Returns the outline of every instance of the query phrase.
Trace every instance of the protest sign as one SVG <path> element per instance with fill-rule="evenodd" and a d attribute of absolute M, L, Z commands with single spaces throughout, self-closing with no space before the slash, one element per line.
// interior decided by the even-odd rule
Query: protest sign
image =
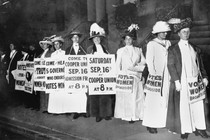
<path fill-rule="evenodd" d="M 88 61 L 88 72 L 89 90 L 89 94 L 92 95 L 98 95 L 103 94 L 101 95 L 111 94 L 115 94 L 116 92 L 116 74 L 115 59 L 115 55 L 109 55 L 105 54 L 103 55 L 87 55 Z"/>
<path fill-rule="evenodd" d="M 65 83 L 66 91 L 69 93 L 82 93 L 87 92 L 88 83 L 87 70 L 87 57 L 84 55 L 76 55 L 68 56 L 66 54 L 65 63 Z"/>
<path fill-rule="evenodd" d="M 205 98 L 206 88 L 203 82 L 202 83 L 202 79 L 201 76 L 197 76 L 199 77 L 195 77 L 187 78 L 188 82 L 189 96 L 189 102 L 192 103 L 202 100 Z"/>
<path fill-rule="evenodd" d="M 121 71 L 117 74 L 116 89 L 116 91 L 120 93 L 122 92 L 123 93 L 132 93 L 133 84 L 133 80 L 134 80 L 132 76 L 126 74 L 125 72 Z"/>
<path fill-rule="evenodd" d="M 161 91 L 162 89 L 162 76 L 157 75 L 153 75 L 149 74 L 145 85 L 144 88 L 144 92 L 149 94 L 150 93 L 156 93 L 154 94 L 160 93 L 162 95 Z"/>
<path fill-rule="evenodd" d="M 26 65 L 25 80 L 25 90 L 24 91 L 28 93 L 32 93 L 33 91 L 34 81 L 33 77 L 34 79 L 34 62 L 32 62 L 26 61 Z"/>
<path fill-rule="evenodd" d="M 14 73 L 14 78 L 16 79 L 15 84 L 15 90 L 19 90 L 24 91 L 25 87 L 25 82 L 26 78 L 25 80 L 26 65 L 26 61 L 18 61 L 17 64 L 17 68 Z"/>
<path fill-rule="evenodd" d="M 45 89 L 46 93 L 54 93 L 60 91 L 64 91 L 65 89 L 65 83 L 64 85 L 65 77 L 65 60 L 64 62 L 65 58 L 63 57 L 62 59 L 62 57 L 58 59 L 54 58 L 45 58 L 46 72 L 46 87 Z"/>
<path fill-rule="evenodd" d="M 35 70 L 34 75 L 34 90 L 37 91 L 45 91 L 45 73 L 46 75 L 45 70 L 45 59 L 39 58 L 35 58 L 34 61 L 34 72 Z"/>

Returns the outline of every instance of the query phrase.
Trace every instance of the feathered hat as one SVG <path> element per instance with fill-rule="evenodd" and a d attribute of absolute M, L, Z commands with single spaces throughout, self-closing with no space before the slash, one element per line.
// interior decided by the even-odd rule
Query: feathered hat
<path fill-rule="evenodd" d="M 71 32 L 69 36 L 71 38 L 75 35 L 76 35 L 80 38 L 82 35 L 83 34 L 78 31 L 73 31 L 75 32 Z"/>
<path fill-rule="evenodd" d="M 180 20 L 180 23 L 174 24 L 173 29 L 174 27 L 174 32 L 176 33 L 180 31 L 181 29 L 186 28 L 191 28 L 192 24 L 192 22 L 191 18 L 185 18 L 187 19 Z"/>
<path fill-rule="evenodd" d="M 95 37 L 105 37 L 105 33 L 104 29 L 97 24 L 98 23 L 93 23 L 90 27 L 90 35 L 89 40 L 90 40 Z"/>
<path fill-rule="evenodd" d="M 132 39 L 136 40 L 137 38 L 137 32 L 136 32 L 139 28 L 137 24 L 131 24 L 128 28 L 128 30 L 127 28 L 122 36 L 122 37 L 124 40 L 126 36 L 130 36 Z"/>
<path fill-rule="evenodd" d="M 42 41 L 39 41 L 39 45 L 42 46 L 43 44 L 47 44 L 52 45 L 52 38 L 56 37 L 54 36 L 56 35 L 53 35 L 49 37 L 44 37 Z"/>

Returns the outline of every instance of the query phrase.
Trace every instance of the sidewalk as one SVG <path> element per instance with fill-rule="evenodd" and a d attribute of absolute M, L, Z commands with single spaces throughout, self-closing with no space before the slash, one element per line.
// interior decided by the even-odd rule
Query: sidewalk
<path fill-rule="evenodd" d="M 171 134 L 165 129 L 158 129 L 158 134 L 152 134 L 148 133 L 145 127 L 141 125 L 141 121 L 137 122 L 133 124 L 129 124 L 128 122 L 113 118 L 111 121 L 107 121 L 103 120 L 98 123 L 95 122 L 95 118 L 85 118 L 81 117 L 76 120 L 73 120 L 72 116 L 60 115 L 45 114 L 38 111 L 27 109 L 22 106 L 13 107 L 9 106 L 0 108 L 1 112 L 0 117 L 0 126 L 11 131 L 24 135 L 28 136 L 33 139 L 40 140 L 38 139 L 61 140 L 176 140 L 180 139 L 180 135 L 176 134 Z M 195 134 L 190 134 L 188 140 L 203 140 L 203 138 L 193 135 Z"/>

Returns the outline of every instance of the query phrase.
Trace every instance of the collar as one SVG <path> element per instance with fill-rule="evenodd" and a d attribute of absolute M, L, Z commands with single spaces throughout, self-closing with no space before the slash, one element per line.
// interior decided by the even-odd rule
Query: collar
<path fill-rule="evenodd" d="M 186 40 L 180 39 L 179 43 L 184 44 L 189 44 L 188 40 Z"/>

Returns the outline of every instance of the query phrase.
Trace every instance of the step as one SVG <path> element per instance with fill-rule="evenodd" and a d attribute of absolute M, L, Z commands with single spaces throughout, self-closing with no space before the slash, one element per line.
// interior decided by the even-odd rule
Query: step
<path fill-rule="evenodd" d="M 210 31 L 191 31 L 190 36 L 190 38 L 209 38 L 210 36 Z M 178 40 L 179 38 L 178 34 L 171 34 L 170 39 L 173 40 Z"/>
<path fill-rule="evenodd" d="M 209 24 L 207 25 L 197 26 L 193 26 L 191 30 L 192 31 L 209 31 L 210 29 L 210 25 Z"/>
<path fill-rule="evenodd" d="M 210 23 L 206 20 L 200 20 L 198 21 L 193 21 L 193 25 L 196 26 L 208 25 Z"/>
<path fill-rule="evenodd" d="M 23 135 L 29 138 L 39 140 L 61 140 L 65 139 L 78 140 L 84 140 L 84 138 L 82 138 L 72 135 L 63 133 L 53 129 L 47 127 L 41 126 L 35 124 L 31 124 L 24 122 L 18 121 L 20 120 L 11 119 L 6 116 L 0 115 L 0 128 L 7 130 L 11 132 L 13 132 L 17 134 Z"/>

